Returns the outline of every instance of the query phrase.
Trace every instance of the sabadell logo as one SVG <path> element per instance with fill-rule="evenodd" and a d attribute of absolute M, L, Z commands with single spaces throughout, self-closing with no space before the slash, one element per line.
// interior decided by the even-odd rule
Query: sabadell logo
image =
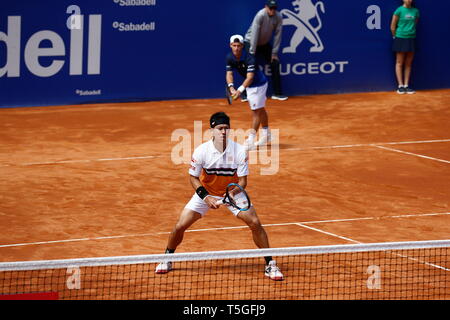
<path fill-rule="evenodd" d="M 83 62 L 87 63 L 87 75 L 96 75 L 100 74 L 101 68 L 101 35 L 102 16 L 97 14 L 86 16 L 79 14 L 73 14 L 69 16 L 67 23 L 67 30 L 70 34 L 70 39 L 69 44 L 66 44 L 60 34 L 51 30 L 44 30 L 38 31 L 33 34 L 27 39 L 22 39 L 22 32 L 21 34 L 23 20 L 21 16 L 8 16 L 7 21 L 7 31 L 0 31 L 0 41 L 6 45 L 6 61 L 4 65 L 0 67 L 0 77 L 20 77 L 22 72 L 21 67 L 21 62 L 22 56 L 28 70 L 33 74 L 40 77 L 50 77 L 58 73 L 66 63 L 69 63 L 69 74 L 74 76 L 83 74 Z M 85 51 L 83 38 L 85 26 L 87 27 L 88 47 Z M 48 57 L 45 65 L 40 63 L 40 57 Z M 41 43 L 45 41 L 52 45 L 45 47 L 41 47 Z"/>

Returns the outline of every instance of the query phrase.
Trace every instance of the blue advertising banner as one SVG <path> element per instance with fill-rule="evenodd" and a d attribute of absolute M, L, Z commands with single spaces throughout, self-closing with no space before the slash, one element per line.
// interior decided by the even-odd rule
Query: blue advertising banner
<path fill-rule="evenodd" d="M 0 107 L 32 106 L 175 99 L 217 98 L 223 96 L 225 76 L 225 56 L 229 51 L 228 40 L 231 34 L 245 34 L 258 10 L 263 8 L 264 0 L 252 1 L 230 0 L 225 3 L 220 1 L 200 0 L 195 2 L 172 0 L 17 0 L 0 2 Z M 391 46 L 390 22 L 394 11 L 402 2 L 393 0 L 279 0 L 278 10 L 283 14 L 283 30 L 280 56 L 284 93 L 289 96 L 311 94 L 395 90 L 394 57 Z M 450 24 L 445 14 L 450 10 L 450 3 L 440 2 L 438 8 L 425 1 L 417 1 L 421 14 L 417 39 L 419 47 L 414 63 L 412 80 L 415 89 L 450 88 L 450 44 L 447 40 Z M 263 69 L 270 74 L 267 66 Z"/>

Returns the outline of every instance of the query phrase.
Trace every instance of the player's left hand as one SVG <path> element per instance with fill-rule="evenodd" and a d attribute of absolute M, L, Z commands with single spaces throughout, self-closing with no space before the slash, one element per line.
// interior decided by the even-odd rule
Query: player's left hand
<path fill-rule="evenodd" d="M 214 198 L 210 196 L 206 196 L 206 198 L 204 198 L 205 203 L 212 209 L 217 209 L 221 206 L 218 204 L 217 205 L 217 200 Z"/>

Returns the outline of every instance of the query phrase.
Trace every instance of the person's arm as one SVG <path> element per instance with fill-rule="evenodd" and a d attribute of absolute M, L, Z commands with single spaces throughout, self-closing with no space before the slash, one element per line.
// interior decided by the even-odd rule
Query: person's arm
<path fill-rule="evenodd" d="M 238 178 L 238 184 L 244 189 L 246 188 L 247 184 L 247 176 L 242 176 Z M 229 192 L 230 196 L 233 197 L 238 193 L 240 192 L 240 189 L 236 187 L 232 189 Z"/>
<path fill-rule="evenodd" d="M 192 186 L 195 189 L 193 190 L 197 190 L 199 187 L 203 186 L 202 185 L 198 177 L 197 177 L 190 175 L 190 182 Z"/>
<path fill-rule="evenodd" d="M 213 198 L 212 196 L 206 195 L 203 199 L 208 206 L 213 209 L 216 209 L 220 207 L 220 205 L 217 205 L 217 199 Z M 199 188 L 203 187 L 204 188 L 199 179 L 200 178 L 190 175 L 190 182 L 195 191 L 197 192 Z"/>
<path fill-rule="evenodd" d="M 230 91 L 234 99 L 236 99 L 240 97 L 240 96 L 247 87 L 250 86 L 254 79 L 254 73 L 252 72 L 247 72 L 246 77 L 246 78 L 240 87 L 236 90 L 233 88 L 229 88 L 231 89 Z"/>
<path fill-rule="evenodd" d="M 249 174 L 249 164 L 248 166 L 249 155 L 247 151 L 246 151 L 239 153 L 237 158 L 238 162 L 237 173 L 238 179 L 238 183 L 241 187 L 245 189 L 247 185 L 247 178 Z"/>
<path fill-rule="evenodd" d="M 227 71 L 226 74 L 226 82 L 230 90 L 231 95 L 233 96 L 236 92 L 234 85 L 233 81 L 234 83 L 233 71 Z"/>
<path fill-rule="evenodd" d="M 392 18 L 390 29 L 391 29 L 392 36 L 395 37 L 396 33 L 396 31 L 399 19 L 399 16 L 394 14 Z"/>
<path fill-rule="evenodd" d="M 257 66 L 255 56 L 250 54 L 246 57 L 245 62 L 247 66 L 246 78 L 245 78 L 243 83 L 242 84 L 234 93 L 235 94 L 232 93 L 234 99 L 236 99 L 242 94 L 244 90 L 252 84 L 255 76 L 255 72 L 257 71 Z"/>
<path fill-rule="evenodd" d="M 258 14 L 257 14 L 254 19 L 251 26 L 250 35 L 250 46 L 249 50 L 250 54 L 255 55 L 259 37 L 262 19 L 260 15 Z"/>
<path fill-rule="evenodd" d="M 201 147 L 197 147 L 194 151 L 191 161 L 189 171 L 189 179 L 192 186 L 199 197 L 203 199 L 208 206 L 215 209 L 218 207 L 215 202 L 211 202 L 212 197 L 208 195 L 207 190 L 203 186 L 199 179 L 200 176 L 203 169 L 203 156 L 204 151 Z"/>
<path fill-rule="evenodd" d="M 243 189 L 245 189 L 247 185 L 247 176 L 242 176 L 238 178 L 240 179 L 239 180 L 238 184 L 241 186 L 242 186 Z"/>
<path fill-rule="evenodd" d="M 272 61 L 275 59 L 279 60 L 278 59 L 278 54 L 281 43 L 282 31 L 282 18 L 280 17 L 277 25 L 274 32 L 273 46 L 272 53 Z"/>

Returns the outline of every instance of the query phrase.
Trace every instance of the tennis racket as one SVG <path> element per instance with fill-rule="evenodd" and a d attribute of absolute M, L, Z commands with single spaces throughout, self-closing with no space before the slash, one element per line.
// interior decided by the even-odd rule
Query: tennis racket
<path fill-rule="evenodd" d="M 229 88 L 227 84 L 226 89 L 226 98 L 229 105 L 231 105 L 233 100 L 230 90 L 230 86 Z"/>
<path fill-rule="evenodd" d="M 241 211 L 245 211 L 249 210 L 251 206 L 251 202 L 249 197 L 247 193 L 243 187 L 238 184 L 234 183 L 229 183 L 226 189 L 226 193 L 223 199 L 218 201 L 217 204 L 224 204 L 229 205 Z"/>

